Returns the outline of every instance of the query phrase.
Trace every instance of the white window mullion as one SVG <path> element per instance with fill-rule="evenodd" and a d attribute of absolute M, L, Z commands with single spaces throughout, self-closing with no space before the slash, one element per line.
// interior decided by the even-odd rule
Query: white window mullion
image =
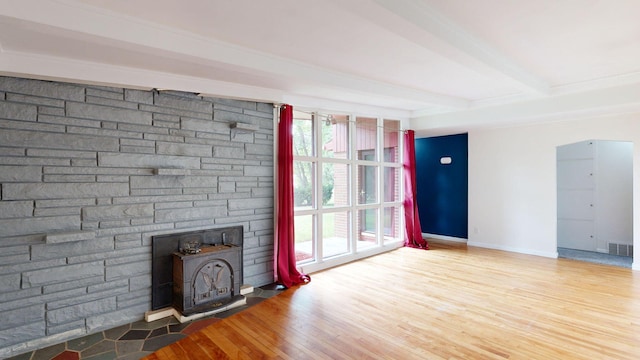
<path fill-rule="evenodd" d="M 380 246 L 383 242 L 382 236 L 383 230 L 383 216 L 382 212 L 383 196 L 383 170 L 382 166 L 384 154 L 384 146 L 382 126 L 383 126 L 383 120 L 379 116 L 376 121 L 376 151 L 377 155 L 376 160 L 376 192 L 377 196 L 376 211 L 376 244 Z"/>
<path fill-rule="evenodd" d="M 348 138 L 350 158 L 351 180 L 351 189 L 350 193 L 351 201 L 351 221 L 350 228 L 351 234 L 350 241 L 350 245 L 352 253 L 357 253 L 357 240 L 359 236 L 358 231 L 359 200 L 358 181 L 359 176 L 358 171 L 357 154 L 356 137 L 355 114 L 349 114 L 349 129 Z"/>
<path fill-rule="evenodd" d="M 320 124 L 322 120 L 319 115 L 315 114 L 314 117 L 313 128 L 314 150 L 316 165 L 316 169 L 314 179 L 313 191 L 315 199 L 315 206 L 314 210 L 315 216 L 315 229 L 313 236 L 316 256 L 316 260 L 319 264 L 323 261 L 322 230 L 322 180 L 322 153 L 321 149 L 322 145 Z"/>

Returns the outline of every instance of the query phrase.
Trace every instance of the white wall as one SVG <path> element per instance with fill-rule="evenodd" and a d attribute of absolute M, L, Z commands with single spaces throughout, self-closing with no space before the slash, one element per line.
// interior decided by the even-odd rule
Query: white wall
<path fill-rule="evenodd" d="M 637 215 L 640 211 L 640 117 L 639 113 L 533 125 L 476 130 L 469 131 L 469 245 L 493 248 L 552 257 L 557 256 L 556 245 L 556 147 L 588 139 L 630 141 L 634 143 L 634 208 Z M 634 258 L 640 259 L 640 219 L 634 216 Z M 640 261 L 636 261 L 633 267 L 640 270 Z"/>

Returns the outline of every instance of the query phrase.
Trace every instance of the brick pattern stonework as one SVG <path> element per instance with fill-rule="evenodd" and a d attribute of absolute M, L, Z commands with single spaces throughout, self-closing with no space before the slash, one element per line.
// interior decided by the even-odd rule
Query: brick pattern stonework
<path fill-rule="evenodd" d="M 0 77 L 0 357 L 95 332 L 140 319 L 151 306 L 151 235 L 236 225 L 244 226 L 244 282 L 258 287 L 273 281 L 273 108 L 271 104 L 203 97 L 188 93 L 147 91 Z M 231 127 L 234 122 L 252 125 L 252 131 Z"/>

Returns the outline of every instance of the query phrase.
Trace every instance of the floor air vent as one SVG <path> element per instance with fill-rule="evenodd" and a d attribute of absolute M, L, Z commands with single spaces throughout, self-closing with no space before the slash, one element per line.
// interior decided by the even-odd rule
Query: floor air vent
<path fill-rule="evenodd" d="M 609 255 L 628 256 L 633 256 L 633 246 L 634 245 L 626 244 L 609 243 Z"/>

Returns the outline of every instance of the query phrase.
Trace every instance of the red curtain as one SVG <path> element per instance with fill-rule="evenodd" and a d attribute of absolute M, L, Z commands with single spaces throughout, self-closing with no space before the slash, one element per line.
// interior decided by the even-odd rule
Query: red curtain
<path fill-rule="evenodd" d="M 406 130 L 404 140 L 404 158 L 403 162 L 404 172 L 404 202 L 403 202 L 405 214 L 405 246 L 410 247 L 425 249 L 429 248 L 427 241 L 422 238 L 422 234 L 418 212 L 417 199 L 415 160 L 415 135 L 413 130 Z"/>
<path fill-rule="evenodd" d="M 277 187 L 277 204 L 276 209 L 277 215 L 276 232 L 274 248 L 277 282 L 287 287 L 309 282 L 311 277 L 301 273 L 296 269 L 294 225 L 293 165 L 293 143 L 292 139 L 293 119 L 293 108 L 289 105 L 282 105 L 280 109 L 280 116 L 278 128 Z"/>

